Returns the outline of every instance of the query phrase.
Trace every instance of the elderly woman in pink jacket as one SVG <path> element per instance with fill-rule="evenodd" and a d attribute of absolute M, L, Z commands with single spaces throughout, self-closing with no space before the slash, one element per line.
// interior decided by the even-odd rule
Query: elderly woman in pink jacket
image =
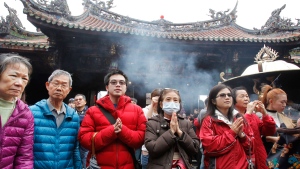
<path fill-rule="evenodd" d="M 33 141 L 34 121 L 33 116 L 30 110 L 27 105 L 19 99 L 21 97 L 24 90 L 29 80 L 29 77 L 32 71 L 32 67 L 28 59 L 23 57 L 16 54 L 1 54 L 0 57 L 0 127 L 0 168 L 3 169 L 33 169 Z"/>

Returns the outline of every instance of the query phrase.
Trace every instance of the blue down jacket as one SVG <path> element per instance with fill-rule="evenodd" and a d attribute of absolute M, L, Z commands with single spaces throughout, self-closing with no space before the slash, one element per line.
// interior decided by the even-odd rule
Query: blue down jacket
<path fill-rule="evenodd" d="M 76 111 L 65 104 L 64 105 L 66 108 L 66 113 L 65 118 L 59 128 L 57 129 L 56 120 L 49 108 L 45 99 L 38 102 L 30 108 L 34 116 L 34 169 L 77 169 L 81 168 L 81 164 L 77 138 L 78 134 L 79 126 L 79 116 L 74 112 Z"/>

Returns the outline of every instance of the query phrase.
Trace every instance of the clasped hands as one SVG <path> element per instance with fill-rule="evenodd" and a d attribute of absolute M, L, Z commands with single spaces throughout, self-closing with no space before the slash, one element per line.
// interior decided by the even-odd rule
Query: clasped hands
<path fill-rule="evenodd" d="M 122 122 L 120 118 L 117 118 L 117 119 L 114 125 L 113 124 L 114 128 L 114 131 L 117 135 L 120 131 L 121 133 L 122 127 Z"/>
<path fill-rule="evenodd" d="M 243 131 L 243 123 L 244 121 L 242 117 L 240 117 L 236 119 L 231 126 L 231 130 L 233 130 L 240 138 L 244 138 L 245 137 L 245 133 Z"/>
<path fill-rule="evenodd" d="M 262 113 L 263 116 L 267 114 L 264 104 L 260 101 L 256 100 L 247 104 L 247 109 L 246 113 L 248 114 L 252 114 L 253 111 Z"/>
<path fill-rule="evenodd" d="M 174 112 L 173 111 L 170 123 L 170 129 L 173 134 L 177 133 L 178 136 L 181 137 L 183 132 L 182 131 L 179 127 L 177 116 L 177 114 L 178 113 Z"/>

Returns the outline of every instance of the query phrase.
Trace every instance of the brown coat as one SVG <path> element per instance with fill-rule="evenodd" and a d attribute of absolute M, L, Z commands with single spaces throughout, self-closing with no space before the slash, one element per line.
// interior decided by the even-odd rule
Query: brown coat
<path fill-rule="evenodd" d="M 162 115 L 159 115 L 148 119 L 147 126 L 145 137 L 145 145 L 149 153 L 149 159 L 147 167 L 149 169 L 170 169 L 172 165 L 173 155 L 177 145 L 179 153 L 183 159 L 187 168 L 191 169 L 192 167 L 189 160 L 189 156 L 195 155 L 199 150 L 199 139 L 196 135 L 192 126 L 191 122 L 179 116 L 178 117 L 179 126 L 183 133 L 182 137 L 180 138 L 173 134 L 170 129 L 169 125 Z"/>
<path fill-rule="evenodd" d="M 278 114 L 280 121 L 281 122 L 285 124 L 286 128 L 294 128 L 296 126 L 293 122 L 291 118 L 287 117 L 285 114 L 281 113 L 278 112 Z"/>

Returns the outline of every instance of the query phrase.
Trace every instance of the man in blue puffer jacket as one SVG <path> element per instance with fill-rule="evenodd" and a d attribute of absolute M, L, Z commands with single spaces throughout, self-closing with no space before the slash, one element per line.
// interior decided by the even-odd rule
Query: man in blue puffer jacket
<path fill-rule="evenodd" d="M 46 87 L 48 91 L 49 97 L 48 99 L 44 99 L 29 107 L 34 115 L 34 169 L 82 169 L 81 164 L 79 150 L 79 146 L 77 138 L 80 122 L 79 117 L 75 110 L 66 105 L 63 101 L 72 89 L 72 80 L 71 76 L 68 72 L 61 70 L 55 70 L 48 79 L 46 83 Z"/>

